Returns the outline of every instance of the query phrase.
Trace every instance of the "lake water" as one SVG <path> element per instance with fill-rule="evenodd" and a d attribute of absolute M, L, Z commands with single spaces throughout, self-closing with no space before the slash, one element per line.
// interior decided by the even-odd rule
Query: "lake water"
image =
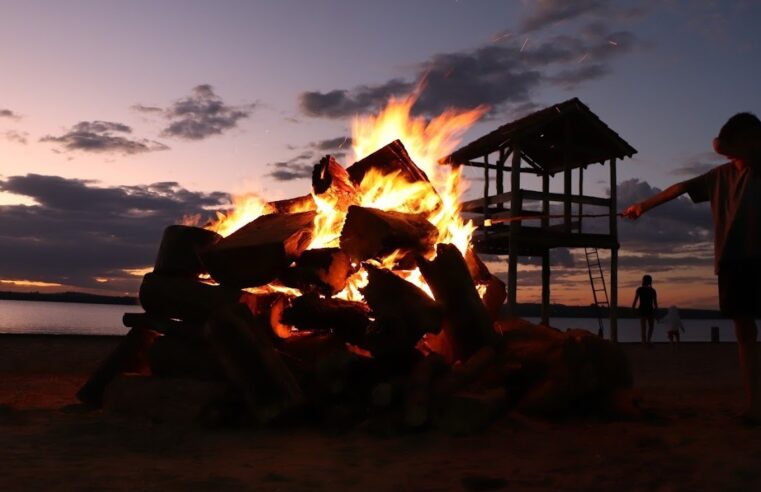
<path fill-rule="evenodd" d="M 126 312 L 142 312 L 141 306 L 87 304 L 73 303 L 0 300 L 0 333 L 114 335 L 123 335 L 128 331 L 121 323 L 122 315 Z M 702 342 L 710 341 L 710 330 L 712 326 L 719 326 L 721 341 L 735 341 L 732 322 L 725 320 L 683 320 L 686 332 L 683 336 L 684 341 Z M 582 328 L 597 333 L 597 320 L 592 318 L 553 318 L 550 323 L 559 329 Z M 619 340 L 625 342 L 636 342 L 640 340 L 639 319 L 619 319 Z M 666 326 L 662 324 L 656 324 L 653 340 L 659 342 L 667 341 Z M 605 336 L 609 337 L 609 324 L 605 321 Z M 529 321 L 538 322 L 537 318 L 528 318 Z"/>
<path fill-rule="evenodd" d="M 125 334 L 127 330 L 122 324 L 122 315 L 126 312 L 142 312 L 141 307 L 136 305 L 113 305 L 57 302 L 22 301 L 0 300 L 0 333 L 56 334 L 119 335 Z"/>

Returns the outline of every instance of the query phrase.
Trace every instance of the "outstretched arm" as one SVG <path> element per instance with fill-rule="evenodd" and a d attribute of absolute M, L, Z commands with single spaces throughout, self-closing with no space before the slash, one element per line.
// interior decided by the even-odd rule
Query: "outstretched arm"
<path fill-rule="evenodd" d="M 678 197 L 687 191 L 687 188 L 685 182 L 681 182 L 675 184 L 655 195 L 639 203 L 634 204 L 628 207 L 623 213 L 624 216 L 630 219 L 637 219 L 645 212 L 651 209 Z"/>

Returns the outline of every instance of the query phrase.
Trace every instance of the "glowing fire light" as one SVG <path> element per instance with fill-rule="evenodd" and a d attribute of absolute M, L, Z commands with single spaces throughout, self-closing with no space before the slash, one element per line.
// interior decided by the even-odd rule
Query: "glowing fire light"
<path fill-rule="evenodd" d="M 386 106 L 378 115 L 358 117 L 352 122 L 352 145 L 355 159 L 359 160 L 397 139 L 401 140 L 411 158 L 429 176 L 430 182 L 410 183 L 397 172 L 385 174 L 373 169 L 366 173 L 353 196 L 313 195 L 316 208 L 313 239 L 308 249 L 338 246 L 340 235 L 349 206 L 353 204 L 385 210 L 423 214 L 439 231 L 437 243 L 452 243 L 464 254 L 469 246 L 475 227 L 470 221 L 465 222 L 460 215 L 460 196 L 464 188 L 459 168 L 439 165 L 438 160 L 455 150 L 462 136 L 488 109 L 484 106 L 465 111 L 449 110 L 430 120 L 413 116 L 411 112 L 418 94 L 402 99 L 391 98 Z M 206 227 L 226 236 L 263 214 L 275 212 L 274 208 L 255 194 L 235 197 L 233 210 L 227 213 L 218 213 L 216 222 Z M 349 300 L 362 300 L 361 288 L 367 284 L 367 273 L 360 268 L 349 280 L 347 288 L 335 296 Z M 396 271 L 397 274 L 421 288 L 431 296 L 431 291 L 416 268 L 412 271 Z M 378 261 L 372 261 L 379 266 L 392 269 L 404 252 L 397 251 Z M 251 291 L 278 291 L 291 294 L 292 290 L 270 285 Z"/>

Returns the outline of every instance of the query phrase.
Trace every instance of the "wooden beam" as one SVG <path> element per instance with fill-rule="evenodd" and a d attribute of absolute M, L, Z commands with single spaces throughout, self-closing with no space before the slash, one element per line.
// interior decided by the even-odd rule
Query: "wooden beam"
<path fill-rule="evenodd" d="M 483 201 L 482 199 L 484 213 L 488 216 L 489 179 L 488 155 L 484 156 L 485 161 L 484 172 L 484 184 Z"/>
<path fill-rule="evenodd" d="M 504 173 L 505 153 L 505 149 L 499 149 L 499 156 L 497 164 L 496 187 L 496 193 L 499 194 L 504 193 Z M 504 204 L 500 203 L 497 205 L 499 209 L 504 209 Z"/>
<path fill-rule="evenodd" d="M 482 162 L 470 161 L 464 162 L 456 162 L 448 163 L 448 165 L 456 166 L 460 166 L 480 168 L 488 167 L 488 169 L 497 170 L 501 168 L 496 164 L 486 164 Z M 538 175 L 540 175 L 544 172 L 541 170 L 530 168 L 524 168 L 519 170 L 520 172 Z M 503 172 L 507 173 L 512 171 L 512 167 L 503 166 L 502 168 Z"/>
<path fill-rule="evenodd" d="M 487 205 L 492 205 L 498 203 L 503 203 L 511 200 L 512 192 L 508 192 L 496 195 L 488 197 L 486 201 Z M 477 207 L 482 207 L 485 203 L 484 199 L 480 198 L 461 203 L 461 210 L 465 212 L 469 211 Z"/>
<path fill-rule="evenodd" d="M 547 228 L 549 225 L 549 219 L 547 216 L 550 212 L 549 204 L 550 200 L 549 185 L 549 173 L 545 172 L 542 176 L 542 190 L 541 194 L 542 206 L 542 212 L 545 216 L 542 220 L 542 228 Z M 530 194 L 526 194 L 526 199 L 531 199 Z"/>
<path fill-rule="evenodd" d="M 571 144 L 571 133 L 570 120 L 566 117 L 564 120 L 564 134 L 563 157 L 564 183 L 564 194 L 567 198 L 564 201 L 564 221 L 566 232 L 571 232 L 571 204 L 570 200 L 572 193 L 572 189 L 571 162 L 569 153 Z"/>
<path fill-rule="evenodd" d="M 611 295 L 610 302 L 610 326 L 611 338 L 614 342 L 618 341 L 617 318 L 618 296 L 618 249 L 617 216 L 617 187 L 616 164 L 616 158 L 610 159 L 610 208 L 609 233 L 614 243 L 611 249 L 611 258 L 610 291 Z"/>
<path fill-rule="evenodd" d="M 545 196 L 549 201 L 554 202 L 582 203 L 588 205 L 592 205 L 601 207 L 610 208 L 611 200 L 605 198 L 586 196 L 570 196 L 560 193 L 547 193 L 530 190 L 523 190 L 522 197 L 526 200 L 544 200 Z"/>
<path fill-rule="evenodd" d="M 578 190 L 578 196 L 581 197 L 583 196 L 583 183 L 584 169 L 579 167 L 578 171 L 579 175 Z M 578 232 L 582 233 L 582 222 L 583 206 L 583 202 L 579 201 L 578 204 L 578 218 L 579 226 Z"/>
<path fill-rule="evenodd" d="M 508 283 L 507 290 L 508 315 L 516 315 L 517 301 L 517 269 L 519 245 L 518 243 L 521 226 L 520 221 L 510 224 L 509 235 Z M 519 171 L 521 162 L 521 157 L 520 148 L 517 141 L 513 146 L 513 151 L 511 177 L 511 211 L 516 214 L 520 214 L 521 207 L 520 194 L 520 175 Z"/>
<path fill-rule="evenodd" d="M 543 252 L 542 257 L 541 288 L 541 322 L 545 325 L 549 325 L 550 290 L 550 277 L 551 273 L 549 257 L 550 252 L 549 248 Z"/>

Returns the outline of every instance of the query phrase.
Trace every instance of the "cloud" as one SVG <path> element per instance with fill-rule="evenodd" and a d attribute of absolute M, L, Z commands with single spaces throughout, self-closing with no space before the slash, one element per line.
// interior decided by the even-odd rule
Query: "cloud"
<path fill-rule="evenodd" d="M 726 162 L 726 158 L 711 152 L 706 152 L 692 156 L 687 159 L 678 167 L 672 170 L 671 174 L 680 176 L 693 177 L 706 173 L 715 167 Z"/>
<path fill-rule="evenodd" d="M 382 84 L 373 86 L 363 85 L 350 91 L 338 89 L 326 92 L 315 91 L 302 93 L 299 97 L 300 108 L 305 115 L 316 117 L 341 118 L 365 112 L 369 109 L 375 109 L 381 106 L 392 96 L 409 93 L 414 89 L 416 83 L 397 79 L 392 79 Z"/>
<path fill-rule="evenodd" d="M 148 106 L 140 104 L 135 104 L 130 108 L 138 112 L 150 114 L 154 114 L 163 113 L 164 110 L 162 108 L 154 106 Z"/>
<path fill-rule="evenodd" d="M 644 214 L 636 221 L 623 220 L 619 222 L 619 236 L 622 244 L 629 250 L 650 253 L 676 247 L 699 243 L 711 243 L 713 228 L 708 204 L 693 204 L 689 198 L 682 196 L 653 209 Z M 643 201 L 661 191 L 645 181 L 630 179 L 618 184 L 618 209 L 623 210 L 629 205 Z"/>
<path fill-rule="evenodd" d="M 307 150 L 302 152 L 298 155 L 286 161 L 280 161 L 267 164 L 275 169 L 267 175 L 278 181 L 290 181 L 300 179 L 311 179 L 314 165 L 317 158 L 318 154 L 311 150 Z"/>
<path fill-rule="evenodd" d="M 2 133 L 6 140 L 13 142 L 19 143 L 25 145 L 28 143 L 28 139 L 29 133 L 27 132 L 22 132 L 11 130 Z"/>
<path fill-rule="evenodd" d="M 0 109 L 0 118 L 7 118 L 17 120 L 21 118 L 21 116 L 13 111 L 8 109 Z"/>
<path fill-rule="evenodd" d="M 161 115 L 168 120 L 168 125 L 162 130 L 161 135 L 165 137 L 174 137 L 189 140 L 202 140 L 215 135 L 220 135 L 226 131 L 237 127 L 239 121 L 249 117 L 255 105 L 235 106 L 227 105 L 214 91 L 212 85 L 203 84 L 194 87 L 190 96 L 180 99 L 167 108 L 139 104 L 133 105 L 132 109 L 142 113 Z"/>
<path fill-rule="evenodd" d="M 528 33 L 542 29 L 562 21 L 566 21 L 593 12 L 606 11 L 609 6 L 609 0 L 576 0 L 572 1 L 562 0 L 535 0 L 530 3 L 531 7 L 527 15 L 520 20 L 519 25 L 521 32 Z"/>
<path fill-rule="evenodd" d="M 169 149 L 170 148 L 159 142 L 146 139 L 132 139 L 124 135 L 131 135 L 132 128 L 122 123 L 103 121 L 81 121 L 61 136 L 54 136 L 48 135 L 41 138 L 40 142 L 52 142 L 61 144 L 66 151 L 80 151 L 96 153 L 119 153 L 128 155 Z"/>
<path fill-rule="evenodd" d="M 588 26 L 572 35 L 564 34 L 535 40 L 525 46 L 521 39 L 511 39 L 499 44 L 489 44 L 470 51 L 437 54 L 414 66 L 416 76 L 411 80 L 396 78 L 374 85 L 361 85 L 354 88 L 304 92 L 299 97 L 300 110 L 306 115 L 314 117 L 341 118 L 378 110 L 391 97 L 411 94 L 421 83 L 423 87 L 414 109 L 418 114 L 435 115 L 449 108 L 472 108 L 482 104 L 490 106 L 495 113 L 530 104 L 533 94 L 543 87 L 552 85 L 571 88 L 583 82 L 601 78 L 612 70 L 610 65 L 613 60 L 644 45 L 633 33 L 626 31 L 613 32 L 599 24 Z"/>
<path fill-rule="evenodd" d="M 349 136 L 340 136 L 338 137 L 332 138 L 318 141 L 310 143 L 309 146 L 310 147 L 317 150 L 322 151 L 345 150 L 351 148 L 352 142 L 352 138 Z"/>
<path fill-rule="evenodd" d="M 12 176 L 0 181 L 0 190 L 32 198 L 36 204 L 32 206 L 16 205 L 0 206 L 0 258 L 0 278 L 53 282 L 78 288 L 107 288 L 135 292 L 140 279 L 123 271 L 144 267 L 153 263 L 163 229 L 187 215 L 211 216 L 209 209 L 229 204 L 229 195 L 217 192 L 208 193 L 189 191 L 173 181 L 134 186 L 99 186 L 95 181 L 31 174 L 23 176 Z M 108 283 L 96 282 L 95 277 L 110 279 Z"/>

